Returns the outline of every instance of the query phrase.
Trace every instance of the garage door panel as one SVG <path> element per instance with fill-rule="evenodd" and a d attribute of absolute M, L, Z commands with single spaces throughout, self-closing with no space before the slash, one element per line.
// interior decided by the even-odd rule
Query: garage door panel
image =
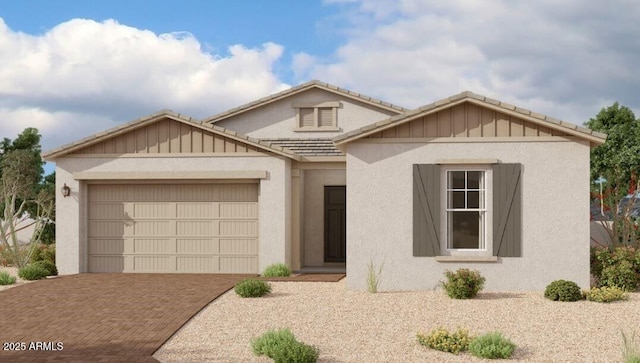
<path fill-rule="evenodd" d="M 215 219 L 219 218 L 219 203 L 211 202 L 207 203 L 177 203 L 177 214 L 176 218 L 181 219 Z"/>
<path fill-rule="evenodd" d="M 240 273 L 244 271 L 256 271 L 258 267 L 257 264 L 257 257 L 237 257 L 239 256 L 231 257 L 227 257 L 221 256 L 219 259 L 220 267 L 221 271 L 225 271 L 231 273 Z"/>
<path fill-rule="evenodd" d="M 89 272 L 181 272 L 258 273 L 258 184 L 173 184 L 89 185 L 89 239 L 88 243 Z"/>
<path fill-rule="evenodd" d="M 257 236 L 257 221 L 220 221 L 220 236 Z"/>
<path fill-rule="evenodd" d="M 219 258 L 216 256 L 179 256 L 176 258 L 177 272 L 216 272 L 220 271 L 219 262 Z"/>
<path fill-rule="evenodd" d="M 224 239 L 220 238 L 220 254 L 235 255 L 256 255 L 258 252 L 258 243 L 257 239 Z"/>
<path fill-rule="evenodd" d="M 258 212 L 257 203 L 220 203 L 220 218 L 235 219 L 256 219 Z"/>
<path fill-rule="evenodd" d="M 125 254 L 125 239 L 91 239 L 89 245 L 89 254 L 94 254 L 98 255 L 103 254 L 103 255 L 116 254 Z"/>
<path fill-rule="evenodd" d="M 133 253 L 140 254 L 175 254 L 176 252 L 175 240 L 171 239 L 134 239 L 133 244 Z"/>
<path fill-rule="evenodd" d="M 218 239 L 210 238 L 206 239 L 177 239 L 177 254 L 216 254 L 220 253 L 219 248 L 219 244 Z"/>

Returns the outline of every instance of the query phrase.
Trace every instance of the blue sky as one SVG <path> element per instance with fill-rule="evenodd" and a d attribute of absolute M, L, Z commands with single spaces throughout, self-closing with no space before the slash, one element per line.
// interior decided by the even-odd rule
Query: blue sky
<path fill-rule="evenodd" d="M 88 1 L 5 1 L 0 9 L 0 121 L 0 137 L 13 138 L 26 127 L 37 127 L 43 136 L 43 149 L 47 150 L 162 109 L 171 109 L 200 119 L 314 78 L 406 107 L 417 107 L 465 90 L 472 91 L 580 125 L 617 100 L 640 116 L 640 75 L 637 58 L 640 53 L 640 2 L 625 0 L 598 2 L 584 0 L 519 2 L 504 0 L 471 1 L 389 0 L 261 1 Z"/>

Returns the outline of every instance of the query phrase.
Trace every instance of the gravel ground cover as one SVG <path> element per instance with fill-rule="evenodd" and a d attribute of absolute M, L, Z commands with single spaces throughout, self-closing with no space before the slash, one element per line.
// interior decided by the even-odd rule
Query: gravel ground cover
<path fill-rule="evenodd" d="M 0 266 L 0 271 L 3 271 L 7 272 L 12 276 L 16 277 L 16 283 L 11 285 L 0 285 L 0 291 L 8 289 L 22 284 L 34 282 L 32 281 L 24 280 L 19 277 L 18 274 L 18 268 L 14 267 L 12 267 Z"/>
<path fill-rule="evenodd" d="M 630 335 L 634 330 L 640 335 L 640 293 L 633 293 L 628 301 L 603 304 L 586 301 L 567 303 L 550 301 L 544 298 L 543 292 L 482 292 L 473 300 L 452 300 L 441 291 L 392 292 L 372 294 L 362 291 L 346 290 L 344 281 L 330 283 L 310 282 L 272 282 L 273 292 L 265 298 L 242 299 L 231 290 L 205 308 L 159 349 L 153 357 L 163 362 L 271 362 L 268 358 L 254 356 L 249 345 L 250 339 L 270 329 L 289 327 L 300 341 L 317 346 L 320 350 L 319 362 L 448 362 L 483 361 L 466 352 L 458 355 L 431 350 L 418 344 L 416 338 L 418 332 L 429 332 L 440 325 L 449 329 L 465 328 L 476 335 L 498 330 L 518 346 L 511 360 L 537 362 L 621 362 L 622 331 Z"/>

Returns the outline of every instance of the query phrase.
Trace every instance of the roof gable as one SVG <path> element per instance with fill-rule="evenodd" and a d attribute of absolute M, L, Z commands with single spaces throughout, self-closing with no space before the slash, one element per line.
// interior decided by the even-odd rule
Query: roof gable
<path fill-rule="evenodd" d="M 391 111 L 399 115 L 407 110 L 402 107 L 364 95 L 326 83 L 317 80 L 313 80 L 291 88 L 260 99 L 229 110 L 219 114 L 203 119 L 203 123 L 208 123 L 212 124 L 240 114 L 266 105 L 292 96 L 310 89 L 316 88 L 362 102 L 387 111 Z"/>
<path fill-rule="evenodd" d="M 285 148 L 257 140 L 217 126 L 206 125 L 191 118 L 171 111 L 165 110 L 130 122 L 47 152 L 43 154 L 44 159 L 51 160 L 68 154 L 79 155 L 91 155 L 150 154 L 168 153 L 173 154 L 223 153 L 260 153 L 269 152 L 298 160 L 299 156 Z"/>
<path fill-rule="evenodd" d="M 408 112 L 344 134 L 332 139 L 338 146 L 363 138 L 407 138 L 470 137 L 532 137 L 555 136 L 575 136 L 589 141 L 593 147 L 605 142 L 606 135 L 583 127 L 578 126 L 502 102 L 469 92 L 463 93 L 444 99 Z"/>

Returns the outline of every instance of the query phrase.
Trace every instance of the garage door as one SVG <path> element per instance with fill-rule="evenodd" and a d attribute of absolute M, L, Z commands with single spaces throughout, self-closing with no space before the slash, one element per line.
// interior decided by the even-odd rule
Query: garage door
<path fill-rule="evenodd" d="M 89 272 L 159 272 L 182 273 L 258 273 L 258 184 L 247 183 L 243 184 L 139 184 L 123 185 L 117 184 L 105 185 L 89 184 L 88 242 Z"/>

